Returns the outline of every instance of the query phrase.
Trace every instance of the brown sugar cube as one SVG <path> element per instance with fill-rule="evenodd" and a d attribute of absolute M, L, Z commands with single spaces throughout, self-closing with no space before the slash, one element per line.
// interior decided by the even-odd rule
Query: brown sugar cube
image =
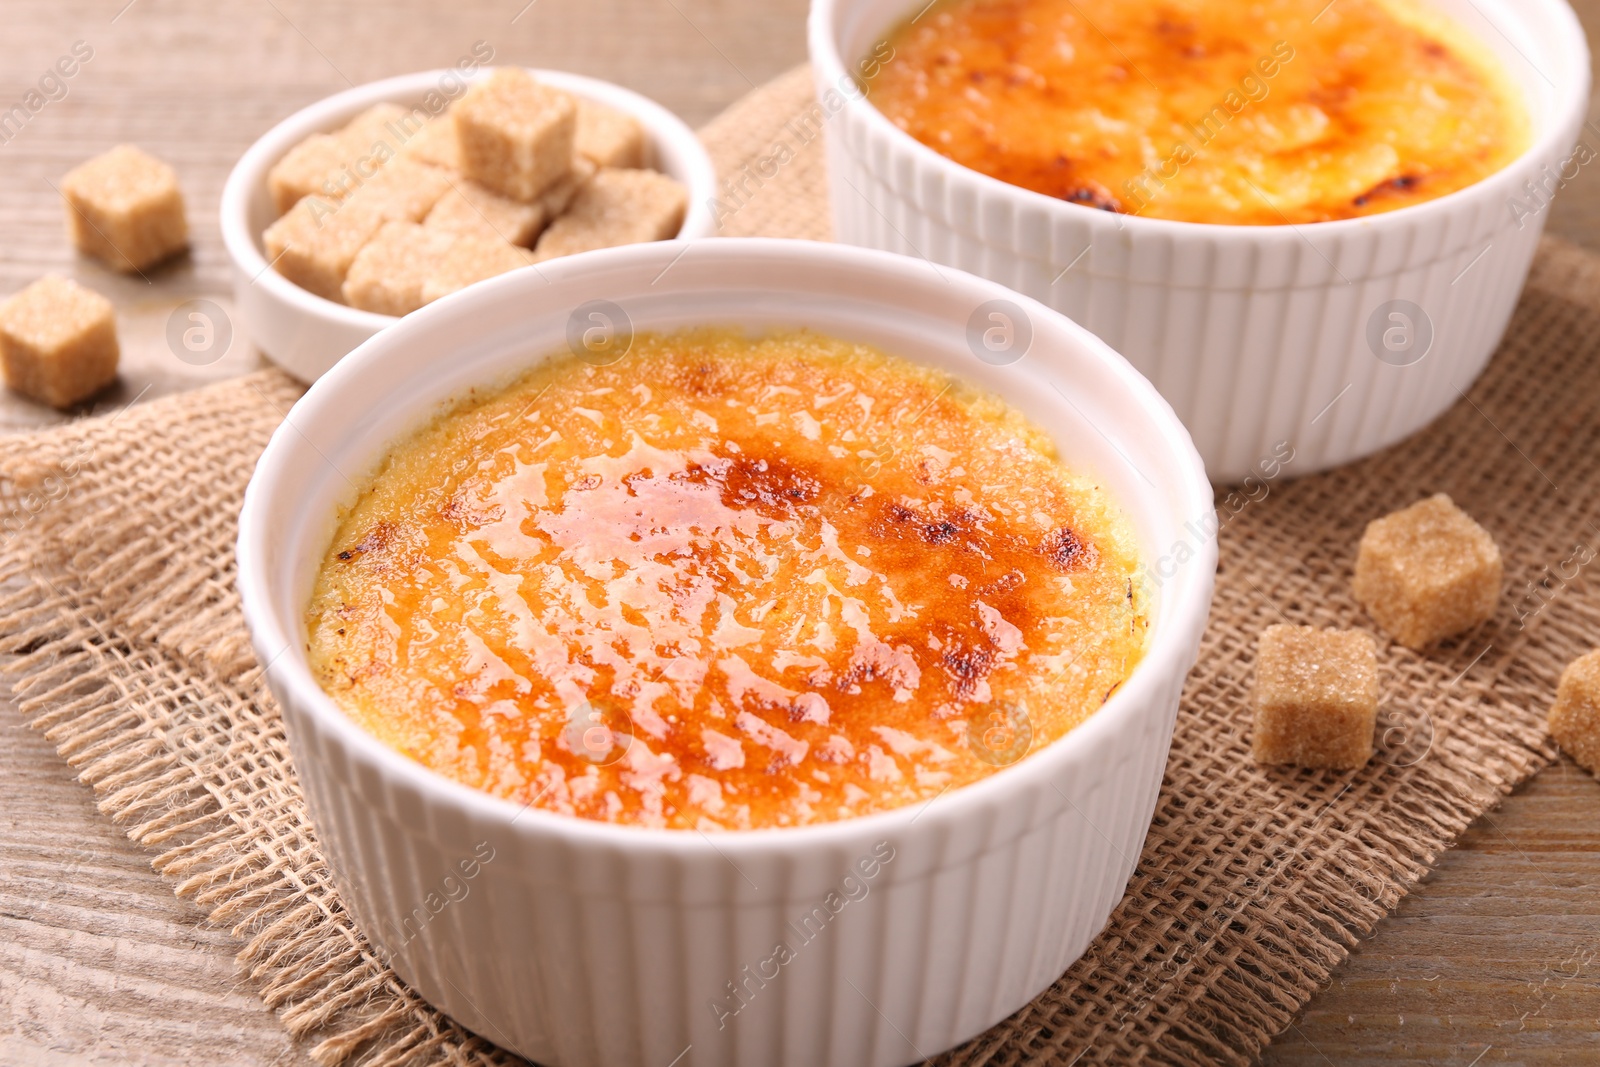
<path fill-rule="evenodd" d="M 174 168 L 133 146 L 121 145 L 72 169 L 63 180 L 60 188 L 68 206 L 68 224 L 71 240 L 78 249 L 120 271 L 136 272 L 171 256 L 188 246 L 188 233 L 183 200 Z"/>
<path fill-rule="evenodd" d="M 1276 625 L 1266 628 L 1259 640 L 1254 693 L 1255 713 L 1252 751 L 1256 762 L 1318 768 L 1353 769 L 1363 765 L 1372 757 L 1378 695 L 1375 643 L 1365 632 L 1320 630 L 1311 627 Z"/>
<path fill-rule="evenodd" d="M 454 182 L 451 188 L 440 198 L 426 217 L 425 224 L 430 229 L 454 233 L 471 232 L 519 246 L 530 246 L 541 232 L 547 217 L 542 200 L 530 204 L 505 198 L 469 179 L 462 178 Z"/>
<path fill-rule="evenodd" d="M 67 279 L 48 275 L 0 304 L 0 362 L 7 386 L 19 393 L 58 408 L 67 408 L 93 395 L 116 378 L 119 354 L 113 306 L 106 298 Z"/>
<path fill-rule="evenodd" d="M 340 200 L 379 172 L 425 125 L 422 115 L 392 104 L 380 104 L 366 110 L 337 132 L 313 134 L 292 148 L 268 171 L 268 186 L 280 215 L 305 196 L 314 195 Z"/>
<path fill-rule="evenodd" d="M 288 280 L 315 294 L 334 301 L 340 301 L 342 285 L 351 264 L 361 249 L 392 216 L 385 215 L 379 204 L 365 201 L 341 202 L 306 196 L 264 231 L 263 239 L 269 263 Z"/>
<path fill-rule="evenodd" d="M 577 106 L 568 94 L 540 84 L 525 71 L 515 68 L 501 68 L 473 85 L 452 108 L 463 173 L 505 197 L 530 202 L 567 172 L 572 158 Z"/>
<path fill-rule="evenodd" d="M 1560 678 L 1556 699 L 1548 714 L 1548 730 L 1564 751 L 1592 774 L 1600 775 L 1600 649 L 1588 653 L 1569 664 Z"/>
<path fill-rule="evenodd" d="M 640 168 L 644 166 L 644 131 L 642 125 L 630 114 L 580 97 L 576 102 L 575 149 L 577 154 L 599 167 Z"/>
<path fill-rule="evenodd" d="M 536 201 L 543 208 L 547 222 L 560 216 L 570 208 L 577 195 L 592 181 L 600 169 L 593 163 L 582 156 L 575 156 L 568 173 L 550 186 Z"/>
<path fill-rule="evenodd" d="M 533 253 L 494 238 L 487 238 L 475 233 L 460 233 L 455 235 L 452 245 L 439 260 L 423 285 L 422 298 L 426 304 L 474 283 L 537 261 Z"/>
<path fill-rule="evenodd" d="M 1501 593 L 1503 567 L 1500 552 L 1491 536 L 1442 493 L 1369 523 L 1360 543 L 1352 590 L 1373 618 L 1394 640 L 1418 650 L 1446 637 L 1468 630 L 1492 617 Z"/>
<path fill-rule="evenodd" d="M 602 169 L 578 193 L 566 214 L 556 219 L 540 239 L 537 249 L 541 259 L 619 245 L 670 238 L 679 232 L 687 206 L 687 192 L 681 184 L 667 176 L 650 170 Z"/>
<path fill-rule="evenodd" d="M 368 206 L 382 214 L 385 219 L 400 219 L 420 223 L 429 213 L 437 202 L 453 186 L 450 172 L 405 158 L 400 158 L 387 165 L 348 196 L 348 202 Z"/>
<path fill-rule="evenodd" d="M 331 175 L 345 165 L 345 148 L 337 137 L 327 134 L 314 134 L 294 146 L 268 171 L 268 186 L 279 214 L 287 212 L 296 203 L 308 195 L 325 195 L 324 186 Z"/>
<path fill-rule="evenodd" d="M 400 153 L 403 146 L 428 123 L 425 113 L 390 103 L 380 103 L 365 110 L 340 129 L 337 135 L 352 161 L 367 157 L 389 159 Z"/>
<path fill-rule="evenodd" d="M 391 103 L 380 103 L 359 114 L 334 135 L 340 147 L 340 160 L 313 192 L 337 200 L 350 196 L 387 170 L 389 162 L 401 154 L 404 145 L 427 121 L 422 112 L 409 110 Z"/>
<path fill-rule="evenodd" d="M 448 114 L 426 122 L 406 143 L 401 150 L 401 158 L 410 158 L 417 162 L 450 170 L 461 170 L 461 158 L 453 119 Z"/>
<path fill-rule="evenodd" d="M 400 158 L 384 168 L 343 201 L 316 196 L 303 198 L 267 229 L 263 236 L 269 262 L 285 277 L 319 296 L 340 301 L 343 282 L 356 255 L 386 221 L 398 220 L 420 223 L 450 184 L 448 172 Z"/>
<path fill-rule="evenodd" d="M 455 234 L 399 220 L 386 223 L 355 257 L 344 280 L 342 291 L 345 302 L 351 306 L 376 313 L 399 316 L 410 313 L 423 305 L 423 285 L 454 242 Z"/>

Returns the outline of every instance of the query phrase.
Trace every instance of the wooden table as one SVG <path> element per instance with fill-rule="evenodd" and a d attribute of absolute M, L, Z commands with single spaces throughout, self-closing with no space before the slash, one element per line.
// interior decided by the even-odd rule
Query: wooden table
<path fill-rule="evenodd" d="M 392 0 L 380 5 L 327 0 L 103 0 L 8 0 L 4 10 L 0 112 L 18 100 L 79 39 L 94 57 L 0 149 L 0 293 L 11 292 L 47 271 L 69 272 L 118 301 L 125 347 L 124 384 L 99 405 L 106 409 L 249 369 L 259 358 L 241 341 L 213 365 L 196 369 L 178 360 L 163 340 L 167 315 L 183 300 L 202 295 L 226 304 L 228 282 L 215 216 L 221 185 L 232 162 L 257 135 L 290 111 L 350 83 L 453 62 L 483 39 L 499 59 L 576 70 L 625 83 L 700 124 L 745 91 L 804 59 L 804 0 L 451 0 Z M 1546 772 L 1471 829 L 1430 880 L 1369 938 L 1265 1058 L 1268 1064 L 1421 1063 L 1448 1065 L 1600 1063 L 1600 784 L 1567 761 Z M 10 1065 L 120 1063 L 310 1064 L 233 967 L 231 939 L 177 899 L 44 742 L 7 703 L 0 710 L 0 1063 Z M 176 165 L 189 197 L 195 251 L 146 285 L 77 261 L 67 246 L 54 184 L 70 166 L 120 141 L 135 141 Z M 1590 167 L 1561 194 L 1550 217 L 1550 230 L 1600 251 L 1600 168 Z M 0 427 L 51 423 L 54 415 L 7 396 L 0 400 Z M 1586 25 L 1600 28 L 1600 0 L 1579 0 Z"/>

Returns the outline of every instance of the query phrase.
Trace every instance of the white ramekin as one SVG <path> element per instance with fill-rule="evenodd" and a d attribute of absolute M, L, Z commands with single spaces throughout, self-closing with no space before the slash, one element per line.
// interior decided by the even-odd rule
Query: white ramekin
<path fill-rule="evenodd" d="M 267 173 L 287 151 L 309 135 L 337 129 L 365 109 L 382 102 L 421 107 L 432 93 L 435 99 L 453 100 L 474 80 L 492 71 L 492 66 L 469 71 L 445 69 L 408 74 L 365 84 L 323 99 L 289 116 L 257 140 L 233 167 L 221 196 L 220 219 L 223 241 L 233 269 L 235 306 L 244 332 L 269 358 L 302 381 L 312 382 L 363 341 L 398 321 L 396 317 L 365 311 L 328 300 L 298 286 L 270 268 L 263 251 L 261 233 L 278 215 L 267 185 Z M 710 157 L 694 132 L 671 112 L 642 95 L 609 82 L 570 73 L 530 68 L 530 72 L 547 84 L 628 113 L 642 124 L 647 134 L 647 164 L 677 179 L 689 189 L 688 209 L 679 238 L 710 236 L 715 226 L 707 206 L 716 196 L 716 176 Z"/>
<path fill-rule="evenodd" d="M 1186 223 L 1102 212 L 1015 187 L 954 163 L 895 127 L 856 87 L 851 75 L 896 25 L 916 14 L 922 0 L 812 0 L 808 46 L 826 122 L 835 235 L 838 240 L 924 257 L 993 279 L 1059 310 L 1092 330 L 1152 380 L 1188 427 L 1214 481 L 1242 480 L 1289 447 L 1295 455 L 1287 473 L 1306 474 L 1364 456 L 1419 429 L 1452 404 L 1482 370 L 1505 330 L 1542 231 L 1549 192 L 1571 178 L 1581 159 L 1568 159 L 1588 106 L 1590 71 L 1584 32 L 1565 0 L 1437 0 L 1437 5 L 1492 47 L 1524 90 L 1536 125 L 1533 145 L 1509 167 L 1475 185 L 1431 202 L 1361 219 L 1298 226 L 1240 227 Z"/>
<path fill-rule="evenodd" d="M 1151 822 L 1185 674 L 1194 661 L 1209 607 L 1215 564 L 1214 541 L 1194 539 L 1185 525 L 1211 514 L 1212 492 L 1184 427 L 1149 383 L 1098 339 L 1053 311 L 975 276 L 872 250 L 802 242 L 710 239 L 608 249 L 497 277 L 422 309 L 366 342 L 313 385 L 272 439 L 250 483 L 239 525 L 238 579 L 251 636 L 285 716 L 297 769 L 324 852 L 361 927 L 419 993 L 478 1033 L 551 1067 L 590 1065 L 892 1065 L 923 1058 L 973 1036 L 1028 1002 L 1083 952 L 1122 895 Z M 304 611 L 339 508 L 394 441 L 470 388 L 493 385 L 567 344 L 569 320 L 587 318 L 599 298 L 618 304 L 637 330 L 701 325 L 800 326 L 869 343 L 957 374 L 1008 399 L 1054 436 L 1067 463 L 1095 474 L 1128 511 L 1148 560 L 1188 543 L 1194 559 L 1153 585 L 1150 651 L 1126 684 L 1083 727 L 986 780 L 916 807 L 806 828 L 707 834 L 616 826 L 522 808 L 445 779 L 378 743 L 338 710 L 307 671 Z M 997 299 L 1032 345 L 1009 366 L 979 361 L 966 336 L 977 309 L 985 325 Z M 844 877 L 876 847 L 893 857 L 853 890 Z M 791 925 L 821 905 L 834 916 L 802 944 Z M 749 1004 L 731 1018 L 714 1009 L 739 986 Z M 773 962 L 777 942 L 794 944 L 793 960 Z"/>

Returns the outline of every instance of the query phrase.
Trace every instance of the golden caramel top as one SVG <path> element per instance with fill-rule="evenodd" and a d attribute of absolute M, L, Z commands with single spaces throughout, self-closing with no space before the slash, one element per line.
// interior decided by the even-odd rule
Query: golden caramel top
<path fill-rule="evenodd" d="M 336 529 L 307 614 L 311 663 L 321 685 L 350 716 L 386 743 L 446 776 L 512 800 L 590 819 L 688 829 L 790 826 L 860 815 L 922 800 L 984 777 L 1071 730 L 1101 706 L 1142 657 L 1147 626 L 1131 529 L 1103 490 L 1060 465 L 1048 438 L 995 398 L 880 351 L 801 332 L 752 339 L 726 330 L 638 336 L 622 361 L 602 368 L 565 355 L 548 361 L 504 391 L 474 397 L 395 449 Z"/>
<path fill-rule="evenodd" d="M 1526 108 L 1492 52 L 1441 15 L 1401 0 L 1173 0 L 940 0 L 893 34 L 866 69 L 869 98 L 902 130 L 962 165 L 1024 188 L 1101 209 L 1183 221 L 1247 225 L 1299 224 L 1381 213 L 1457 191 L 1505 167 L 1531 140 Z"/>

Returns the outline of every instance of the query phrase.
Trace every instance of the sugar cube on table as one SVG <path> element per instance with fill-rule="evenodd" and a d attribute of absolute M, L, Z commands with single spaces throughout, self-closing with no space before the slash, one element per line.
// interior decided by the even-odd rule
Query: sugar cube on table
<path fill-rule="evenodd" d="M 425 219 L 425 225 L 431 229 L 453 232 L 473 232 L 519 246 L 530 246 L 542 230 L 547 218 L 542 201 L 527 203 L 506 198 L 469 179 L 459 177 L 437 201 Z"/>
<path fill-rule="evenodd" d="M 624 244 L 665 239 L 677 235 L 687 209 L 687 192 L 679 182 L 657 171 L 607 168 L 601 170 L 578 193 L 565 214 L 553 221 L 540 239 L 536 249 L 542 259 Z"/>
<path fill-rule="evenodd" d="M 1254 759 L 1263 764 L 1290 764 L 1313 768 L 1350 769 L 1362 767 L 1372 756 L 1378 697 L 1375 641 L 1362 631 L 1321 630 L 1306 626 L 1272 625 L 1259 638 L 1254 693 L 1255 716 L 1252 743 Z"/>
<path fill-rule="evenodd" d="M 1353 588 L 1356 598 L 1382 628 L 1400 643 L 1416 650 L 1475 626 L 1491 618 L 1500 597 L 1503 578 L 1502 557 L 1492 537 L 1454 504 L 1448 495 L 1441 493 L 1369 523 L 1359 545 Z"/>
<path fill-rule="evenodd" d="M 462 170 L 468 177 L 505 196 L 528 203 L 565 174 L 572 162 L 577 106 L 568 94 L 541 84 L 525 71 L 515 68 L 499 68 L 489 76 L 474 83 L 451 110 L 457 136 Z"/>
<path fill-rule="evenodd" d="M 422 299 L 427 303 L 481 280 L 536 262 L 534 254 L 526 249 L 517 247 L 500 240 L 473 233 L 456 233 L 450 247 L 438 261 L 423 286 Z"/>
<path fill-rule="evenodd" d="M 1556 699 L 1548 714 L 1548 730 L 1561 748 L 1578 763 L 1593 774 L 1600 775 L 1600 649 L 1588 653 L 1569 664 L 1560 678 Z"/>
<path fill-rule="evenodd" d="M 115 379 L 120 355 L 113 307 L 106 298 L 65 278 L 47 275 L 0 304 L 0 364 L 7 386 L 19 393 L 58 408 L 67 408 L 95 394 Z"/>
<path fill-rule="evenodd" d="M 99 259 L 118 271 L 138 272 L 187 248 L 188 232 L 182 196 L 174 168 L 133 146 L 121 145 L 72 169 L 63 179 L 60 187 L 67 204 L 68 227 L 72 242 L 81 252 Z"/>
<path fill-rule="evenodd" d="M 402 316 L 423 306 L 423 286 L 454 242 L 456 234 L 406 221 L 388 221 L 354 258 L 342 286 L 344 301 L 351 306 L 382 314 Z"/>
<path fill-rule="evenodd" d="M 288 280 L 317 295 L 335 301 L 340 301 L 342 285 L 352 262 L 361 249 L 390 218 L 374 203 L 333 201 L 318 197 L 305 197 L 264 231 L 263 240 L 269 264 Z"/>
<path fill-rule="evenodd" d="M 629 114 L 596 102 L 580 98 L 576 102 L 575 146 L 577 154 L 599 167 L 640 168 L 644 166 L 644 130 L 639 121 Z"/>

